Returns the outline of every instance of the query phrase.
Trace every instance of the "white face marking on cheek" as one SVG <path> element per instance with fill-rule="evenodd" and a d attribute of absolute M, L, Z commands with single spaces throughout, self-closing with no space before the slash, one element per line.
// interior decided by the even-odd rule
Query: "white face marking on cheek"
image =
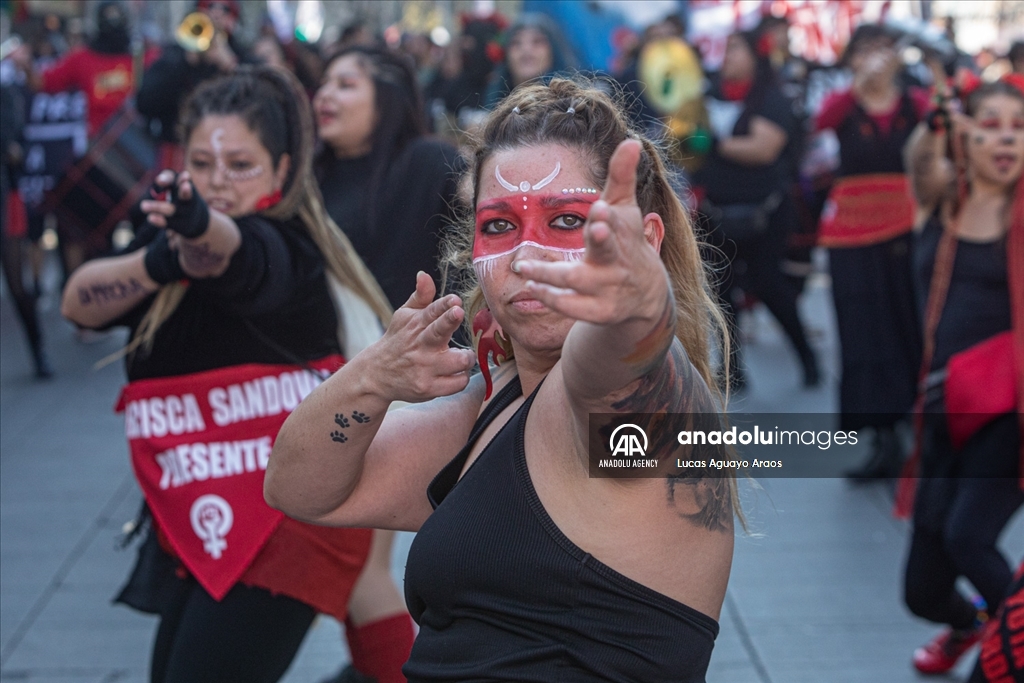
<path fill-rule="evenodd" d="M 473 260 L 472 264 L 479 281 L 491 274 L 496 263 L 501 259 L 508 257 L 508 266 L 511 271 L 511 264 L 515 259 L 516 252 L 523 247 L 528 246 L 556 254 L 558 259 L 570 262 L 582 261 L 585 254 L 585 248 L 571 249 L 547 246 L 530 240 L 521 242 L 511 249 L 501 253 L 478 257 Z"/>
<path fill-rule="evenodd" d="M 225 170 L 224 172 L 225 176 L 234 181 L 243 181 L 255 178 L 261 175 L 264 170 L 262 165 L 257 165 L 244 171 L 239 171 Z"/>

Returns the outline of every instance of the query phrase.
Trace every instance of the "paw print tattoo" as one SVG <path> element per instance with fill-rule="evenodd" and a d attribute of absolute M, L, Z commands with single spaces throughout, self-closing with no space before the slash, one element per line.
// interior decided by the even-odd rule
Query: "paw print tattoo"
<path fill-rule="evenodd" d="M 338 426 L 342 428 L 346 428 L 350 426 L 350 422 L 344 415 L 340 414 L 335 414 L 334 420 Z"/>
<path fill-rule="evenodd" d="M 345 443 L 349 438 L 339 431 L 333 431 L 331 435 L 332 440 L 339 443 Z"/>
<path fill-rule="evenodd" d="M 353 411 L 352 415 L 352 419 L 361 424 L 370 422 L 372 418 L 364 413 L 357 411 Z"/>

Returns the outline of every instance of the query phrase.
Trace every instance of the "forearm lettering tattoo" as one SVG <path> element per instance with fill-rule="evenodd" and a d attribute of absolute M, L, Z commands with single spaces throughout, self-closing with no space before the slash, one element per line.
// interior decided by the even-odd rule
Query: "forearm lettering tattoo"
<path fill-rule="evenodd" d="M 92 305 L 103 305 L 121 301 L 145 291 L 143 285 L 137 280 L 132 277 L 126 282 L 118 279 L 111 282 L 95 283 L 87 287 L 83 286 L 79 287 L 77 291 L 81 305 L 85 306 Z"/>
<path fill-rule="evenodd" d="M 222 253 L 211 251 L 208 244 L 192 244 L 184 239 L 179 248 L 183 267 L 189 271 L 202 273 L 218 269 L 223 263 L 226 257 Z"/>
<path fill-rule="evenodd" d="M 372 421 L 372 417 L 359 411 L 352 411 L 349 417 L 339 412 L 335 415 L 334 422 L 338 428 L 330 434 L 332 441 L 339 443 L 347 443 L 348 437 L 342 430 L 358 425 L 366 424 Z"/>

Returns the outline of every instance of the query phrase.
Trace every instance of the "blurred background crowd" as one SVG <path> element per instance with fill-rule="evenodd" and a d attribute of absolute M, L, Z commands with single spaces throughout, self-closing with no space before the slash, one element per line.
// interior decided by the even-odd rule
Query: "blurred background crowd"
<path fill-rule="evenodd" d="M 801 363 L 805 385 L 817 384 L 821 372 L 796 312 L 795 300 L 812 266 L 822 210 L 836 178 L 852 173 L 851 160 L 843 160 L 837 132 L 846 114 L 835 100 L 839 93 L 909 93 L 907 132 L 924 112 L 936 84 L 968 74 L 990 80 L 1024 68 L 1024 1 L 952 3 L 941 0 L 665 0 L 658 2 L 502 0 L 375 1 L 323 2 L 319 0 L 112 2 L 86 0 L 5 0 L 0 7 L 0 81 L 3 85 L 4 270 L 32 349 L 36 375 L 52 374 L 34 312 L 46 253 L 57 254 L 64 278 L 81 262 L 130 243 L 133 207 L 159 167 L 181 167 L 177 109 L 196 85 L 247 63 L 268 63 L 293 71 L 312 97 L 331 80 L 330 57 L 351 46 L 383 46 L 404 57 L 414 72 L 418 121 L 388 121 L 372 156 L 346 148 L 345 135 L 351 136 L 343 82 L 338 83 L 339 103 L 320 107 L 322 187 L 335 214 L 358 205 L 349 179 L 366 176 L 374 185 L 404 186 L 430 166 L 410 153 L 396 163 L 408 141 L 429 135 L 458 147 L 497 101 L 519 83 L 566 72 L 583 73 L 611 89 L 620 86 L 639 126 L 666 143 L 678 170 L 680 194 L 714 223 L 728 207 L 762 205 L 768 226 L 755 239 L 733 240 L 708 257 L 727 261 L 721 295 L 733 315 L 762 300 L 781 323 Z M 429 245 L 407 245 L 403 252 L 382 257 L 384 246 L 367 242 L 358 225 L 345 229 L 395 304 L 405 293 L 389 287 L 388 269 L 413 272 L 423 264 L 413 257 L 404 269 L 395 264 L 413 254 L 434 253 Z M 768 139 L 755 138 L 765 158 L 750 158 L 720 142 L 731 137 L 744 109 L 771 123 Z M 732 379 L 735 388 L 745 384 L 740 345 L 735 343 Z M 874 32 L 851 44 L 860 26 L 880 27 Z"/>
<path fill-rule="evenodd" d="M 839 428 L 872 433 L 871 457 L 849 477 L 868 481 L 897 475 L 905 456 L 900 431 L 915 401 L 922 350 L 921 292 L 913 279 L 911 226 L 924 223 L 911 198 L 903 150 L 917 124 L 955 106 L 955 94 L 1015 74 L 1024 79 L 1024 0 L 956 2 L 948 0 L 385 0 L 3 0 L 0 4 L 0 186 L 4 283 L 29 343 L 31 370 L 41 381 L 54 376 L 39 322 L 40 301 L 59 297 L 63 284 L 79 264 L 126 248 L 143 218 L 138 207 L 160 169 L 182 170 L 181 105 L 198 86 L 247 64 L 265 64 L 292 71 L 311 99 L 318 139 L 314 168 L 326 206 L 395 308 L 407 300 L 418 270 L 440 281 L 440 244 L 446 226 L 464 204 L 457 177 L 464 164 L 458 154 L 495 105 L 519 84 L 579 73 L 600 88 L 618 94 L 639 129 L 662 142 L 673 168 L 677 191 L 693 215 L 723 308 L 734 325 L 727 375 L 732 392 L 742 392 L 748 381 L 743 358 L 743 316 L 762 304 L 777 320 L 794 354 L 799 385 L 817 387 L 824 373 L 797 302 L 810 276 L 827 276 L 839 335 Z M 83 344 L 106 333 L 76 330 Z"/>

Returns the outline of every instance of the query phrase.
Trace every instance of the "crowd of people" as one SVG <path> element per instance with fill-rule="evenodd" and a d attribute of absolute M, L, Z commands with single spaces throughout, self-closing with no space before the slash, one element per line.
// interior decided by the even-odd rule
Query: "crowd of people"
<path fill-rule="evenodd" d="M 133 466 L 146 500 L 133 526 L 139 558 L 117 601 L 160 617 L 151 659 L 151 681 L 279 681 L 319 612 L 343 621 L 351 660 L 331 682 L 494 680 L 704 681 L 727 588 L 736 525 L 744 526 L 734 472 L 628 480 L 589 477 L 590 413 L 727 414 L 730 399 L 758 381 L 744 368 L 743 316 L 761 303 L 778 322 L 797 359 L 796 385 L 811 389 L 828 377 L 797 306 L 816 251 L 825 252 L 839 341 L 838 428 L 872 432 L 870 458 L 846 476 L 860 483 L 901 476 L 895 508 L 913 519 L 905 576 L 906 607 L 945 629 L 910 658 L 922 674 L 946 674 L 978 641 L 987 641 L 970 683 L 1010 680 L 1023 672 L 1005 600 L 1021 600 L 1021 577 L 996 541 L 1024 498 L 1024 45 L 986 63 L 920 43 L 910 64 L 907 35 L 880 23 L 859 25 L 835 67 L 812 64 L 790 53 L 785 18 L 771 16 L 728 37 L 721 66 L 704 74 L 686 114 L 666 113 L 655 84 L 643 82 L 651 52 L 694 55 L 682 16 L 669 16 L 624 42 L 617 74 L 585 65 L 549 15 L 466 15 L 449 46 L 414 33 L 388 44 L 365 23 L 353 23 L 332 46 L 280 41 L 269 22 L 251 44 L 243 42 L 237 0 L 197 0 L 209 41 L 135 47 L 128 5 L 108 0 L 97 5 L 94 37 L 70 49 L 46 20 L 7 56 L 2 75 L 2 267 L 41 380 L 53 377 L 36 312 L 39 240 L 48 203 L 27 207 L 17 179 L 30 171 L 23 131 L 34 93 L 82 91 L 90 149 L 140 121 L 155 159 L 138 202 L 111 201 L 130 237 L 81 234 L 80 226 L 57 225 L 63 259 L 62 314 L 83 330 L 126 328 L 124 409 Z M 402 596 L 388 570 L 395 530 L 416 531 Z M 915 433 L 909 456 L 901 433 Z"/>

